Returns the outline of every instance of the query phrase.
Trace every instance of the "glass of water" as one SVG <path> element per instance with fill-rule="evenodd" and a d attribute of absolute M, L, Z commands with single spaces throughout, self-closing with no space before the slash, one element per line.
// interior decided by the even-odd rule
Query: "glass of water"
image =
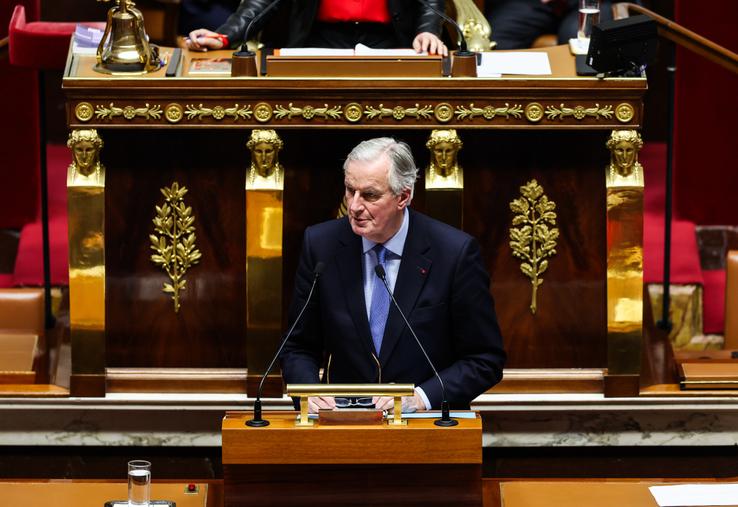
<path fill-rule="evenodd" d="M 128 501 L 129 507 L 149 507 L 150 498 L 151 476 L 151 462 L 143 460 L 134 460 L 128 462 Z"/>
<path fill-rule="evenodd" d="M 600 13 L 600 0 L 579 0 L 578 19 L 579 20 L 577 37 L 581 43 L 588 43 L 591 35 L 593 26 L 599 23 Z"/>

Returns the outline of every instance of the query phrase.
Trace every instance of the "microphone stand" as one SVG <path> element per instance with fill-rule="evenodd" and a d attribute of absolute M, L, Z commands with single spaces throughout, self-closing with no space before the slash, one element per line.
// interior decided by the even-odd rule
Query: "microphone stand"
<path fill-rule="evenodd" d="M 311 287 L 305 302 L 297 317 L 283 339 L 278 348 L 276 353 L 269 364 L 259 384 L 253 410 L 253 418 L 244 423 L 250 427 L 263 427 L 268 426 L 270 422 L 262 418 L 262 403 L 261 398 L 265 381 L 270 371 L 271 371 L 289 338 L 297 325 L 300 321 L 313 295 L 315 287 L 322 271 L 324 263 L 319 261 L 314 268 L 314 275 Z"/>
<path fill-rule="evenodd" d="M 396 300 L 392 292 L 386 279 L 386 274 L 382 265 L 378 264 L 375 268 L 375 273 L 382 281 L 395 307 L 401 316 L 406 326 L 414 338 L 424 356 L 434 373 L 440 385 L 442 393 L 441 418 L 434 421 L 434 425 L 442 427 L 450 427 L 458 425 L 458 421 L 450 417 L 450 412 L 449 405 L 446 394 L 445 386 L 441 377 L 409 322 Z"/>
<path fill-rule="evenodd" d="M 453 55 L 452 76 L 457 77 L 477 77 L 477 53 L 468 50 L 467 42 L 462 30 L 458 23 L 454 20 L 425 0 L 417 0 L 423 5 L 432 11 L 437 15 L 450 24 L 456 29 L 459 47 Z"/>
<path fill-rule="evenodd" d="M 238 77 L 245 76 L 252 77 L 257 76 L 256 59 L 256 53 L 248 49 L 247 44 L 248 36 L 254 24 L 260 20 L 273 8 L 281 2 L 281 0 L 273 0 L 268 6 L 252 19 L 244 32 L 244 42 L 239 49 L 233 53 L 232 60 L 231 77 Z"/>

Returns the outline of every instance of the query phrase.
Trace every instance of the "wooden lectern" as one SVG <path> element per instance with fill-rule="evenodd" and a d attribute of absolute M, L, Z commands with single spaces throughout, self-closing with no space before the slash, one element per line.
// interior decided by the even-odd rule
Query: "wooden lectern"
<path fill-rule="evenodd" d="M 297 412 L 267 412 L 270 426 L 252 429 L 244 424 L 252 417 L 250 412 L 227 412 L 222 425 L 222 448 L 225 506 L 293 506 L 297 505 L 346 506 L 482 506 L 481 466 L 482 462 L 482 421 L 478 414 L 472 419 L 460 419 L 458 426 L 447 428 L 435 426 L 432 419 L 410 419 L 405 426 L 375 425 L 317 425 L 310 427 L 296 427 Z"/>

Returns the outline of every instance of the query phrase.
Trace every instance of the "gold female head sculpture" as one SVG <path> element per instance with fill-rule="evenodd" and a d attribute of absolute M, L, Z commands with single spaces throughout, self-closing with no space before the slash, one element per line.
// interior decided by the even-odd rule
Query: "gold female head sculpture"
<path fill-rule="evenodd" d="M 104 144 L 102 140 L 95 129 L 83 129 L 81 130 L 73 130 L 68 139 L 66 146 L 72 150 L 73 160 L 72 164 L 70 168 L 76 173 L 85 177 L 89 177 L 93 174 L 101 174 L 103 167 L 99 160 L 99 154 Z"/>
<path fill-rule="evenodd" d="M 607 147 L 611 152 L 610 172 L 614 171 L 620 176 L 625 177 L 630 176 L 634 170 L 641 171 L 642 167 L 638 160 L 638 153 L 643 146 L 643 142 L 639 133 L 634 130 L 613 130 L 609 139 L 606 144 Z"/>

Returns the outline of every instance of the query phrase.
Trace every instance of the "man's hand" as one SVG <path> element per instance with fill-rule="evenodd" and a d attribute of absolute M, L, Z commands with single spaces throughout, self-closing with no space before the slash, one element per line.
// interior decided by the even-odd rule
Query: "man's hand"
<path fill-rule="evenodd" d="M 194 51 L 206 51 L 209 49 L 217 50 L 223 48 L 223 42 L 218 33 L 205 29 L 198 29 L 191 32 L 186 40 L 187 48 Z"/>
<path fill-rule="evenodd" d="M 412 413 L 418 410 L 425 410 L 425 404 L 420 396 L 416 393 L 412 396 L 402 397 L 402 413 Z M 379 410 L 393 410 L 394 402 L 394 397 L 373 397 L 373 403 L 375 404 L 375 408 Z"/>
<path fill-rule="evenodd" d="M 440 38 L 433 34 L 428 32 L 422 32 L 416 36 L 413 42 L 413 49 L 418 53 L 427 52 L 430 54 L 437 54 L 443 56 L 448 56 L 448 50 L 444 43 L 440 39 Z"/>
<path fill-rule="evenodd" d="M 321 410 L 334 410 L 336 407 L 335 399 L 332 397 L 308 397 L 308 412 L 314 414 L 318 413 L 320 409 Z"/>

